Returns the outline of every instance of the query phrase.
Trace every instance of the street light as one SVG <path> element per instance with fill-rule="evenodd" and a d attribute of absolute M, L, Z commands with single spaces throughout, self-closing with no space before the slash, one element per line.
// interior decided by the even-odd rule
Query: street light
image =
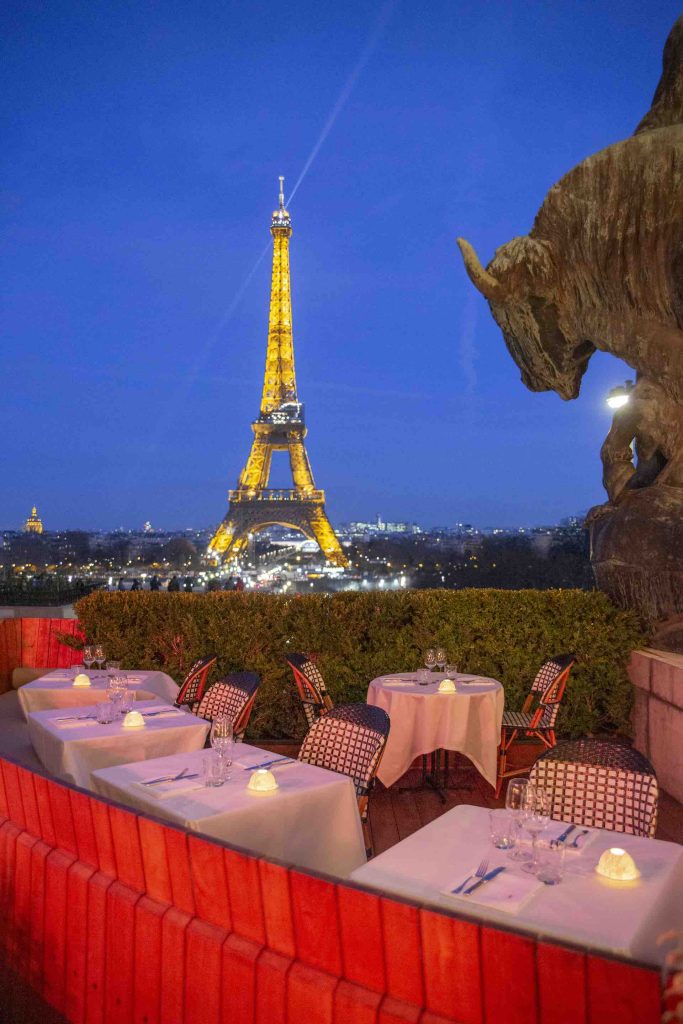
<path fill-rule="evenodd" d="M 610 390 L 607 396 L 606 403 L 610 409 L 617 410 L 622 408 L 629 403 L 631 394 L 635 385 L 632 380 L 628 380 L 622 385 L 616 386 Z"/>

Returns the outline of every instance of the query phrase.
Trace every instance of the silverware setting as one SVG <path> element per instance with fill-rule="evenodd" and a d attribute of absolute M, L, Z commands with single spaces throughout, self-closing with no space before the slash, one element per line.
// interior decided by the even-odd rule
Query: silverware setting
<path fill-rule="evenodd" d="M 467 876 L 461 884 L 450 892 L 458 895 L 473 878 L 482 878 L 487 874 L 489 860 L 485 856 L 480 863 L 474 874 Z"/>
<path fill-rule="evenodd" d="M 576 826 L 572 824 L 565 829 L 559 836 L 552 840 L 551 840 L 549 845 L 554 848 L 564 845 L 572 832 L 576 830 Z"/>
<path fill-rule="evenodd" d="M 174 782 L 183 779 L 189 779 L 198 777 L 198 773 L 189 774 L 187 768 L 183 768 L 181 772 L 175 775 L 169 775 L 150 780 L 143 780 L 141 785 L 154 785 L 166 782 Z"/>
<path fill-rule="evenodd" d="M 479 887 L 493 879 L 506 870 L 505 866 L 499 866 L 486 874 L 475 883 L 464 891 L 463 895 L 467 896 L 476 891 Z"/>
<path fill-rule="evenodd" d="M 248 767 L 244 770 L 249 771 L 254 771 L 258 769 L 269 768 L 275 765 L 294 761 L 294 759 L 287 757 L 280 757 Z"/>
<path fill-rule="evenodd" d="M 585 835 L 589 834 L 590 830 L 588 829 L 584 829 L 579 832 L 579 834 L 574 838 L 573 842 L 569 843 L 568 846 L 570 848 L 579 848 L 579 840 L 583 838 Z"/>

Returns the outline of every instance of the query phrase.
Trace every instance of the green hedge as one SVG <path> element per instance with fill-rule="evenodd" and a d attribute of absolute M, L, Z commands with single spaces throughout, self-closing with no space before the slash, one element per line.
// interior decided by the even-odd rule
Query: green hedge
<path fill-rule="evenodd" d="M 161 668 L 179 681 L 193 659 L 208 652 L 217 653 L 219 673 L 245 669 L 257 671 L 263 680 L 249 729 L 250 738 L 299 738 L 304 730 L 303 714 L 297 704 L 291 673 L 283 660 L 287 651 L 315 651 L 335 703 L 365 700 L 369 680 L 381 674 L 417 668 L 423 649 L 437 642 L 445 644 L 450 658 L 461 670 L 495 677 L 505 684 L 507 707 L 518 708 L 541 662 L 549 655 L 575 650 L 578 657 L 559 724 L 562 734 L 583 735 L 616 731 L 630 733 L 631 687 L 625 670 L 630 652 L 646 641 L 633 614 L 616 609 L 601 592 L 472 589 L 368 593 L 346 592 L 333 595 L 285 596 L 233 592 L 198 595 L 178 593 L 93 593 L 75 606 L 88 640 L 104 643 L 109 657 L 121 660 L 126 668 Z"/>

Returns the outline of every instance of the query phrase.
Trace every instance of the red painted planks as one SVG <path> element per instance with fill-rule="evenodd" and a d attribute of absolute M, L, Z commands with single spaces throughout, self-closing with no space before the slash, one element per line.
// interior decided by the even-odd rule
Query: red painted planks
<path fill-rule="evenodd" d="M 69 790 L 69 794 L 76 844 L 79 860 L 92 868 L 98 870 L 99 866 L 98 852 L 91 811 L 92 798 L 75 790 Z"/>
<path fill-rule="evenodd" d="M 418 1024 L 421 1012 L 420 1008 L 414 1004 L 396 999 L 390 996 L 386 996 L 380 1004 L 378 1018 L 378 1024 Z"/>
<path fill-rule="evenodd" d="M 312 966 L 337 976 L 341 975 L 342 969 L 337 903 L 334 883 L 292 870 L 290 876 L 295 933 L 298 958 Z"/>
<path fill-rule="evenodd" d="M 222 962 L 222 947 L 228 934 L 222 929 L 195 918 L 189 924 L 185 933 L 186 942 L 185 947 L 185 1024 L 219 1024 L 230 1019 L 229 1011 L 221 1016 Z M 232 1003 L 237 997 L 232 991 L 229 996 Z"/>
<path fill-rule="evenodd" d="M 117 878 L 116 860 L 109 816 L 109 805 L 91 797 L 90 807 L 97 848 L 97 856 L 100 871 L 112 878 Z"/>
<path fill-rule="evenodd" d="M 423 969 L 425 988 L 425 1007 L 432 1013 L 455 1017 L 460 1024 L 481 1024 L 483 1019 L 481 989 L 481 971 L 479 937 L 479 928 L 477 924 L 448 917 L 437 912 L 422 910 L 420 915 L 423 955 Z"/>
<path fill-rule="evenodd" d="M 255 1024 L 286 1024 L 287 998 L 287 974 L 292 964 L 292 960 L 268 949 L 263 949 L 258 958 L 256 965 Z"/>
<path fill-rule="evenodd" d="M 296 955 L 293 918 L 288 868 L 259 859 L 258 868 L 262 895 L 266 942 L 270 948 L 286 957 L 293 959 Z"/>
<path fill-rule="evenodd" d="M 24 813 L 26 830 L 37 838 L 41 838 L 42 833 L 34 782 L 35 774 L 21 767 L 17 767 L 17 776 Z"/>
<path fill-rule="evenodd" d="M 487 1021 L 505 1020 L 507 1024 L 536 1024 L 539 1018 L 537 1004 L 536 981 L 535 945 L 532 939 L 482 926 L 481 930 L 483 983 L 484 1002 Z"/>
<path fill-rule="evenodd" d="M 589 1019 L 592 1022 L 617 1021 L 621 1024 L 659 1024 L 661 1011 L 661 990 L 659 974 L 655 969 L 651 970 L 588 955 L 587 960 Z"/>
<path fill-rule="evenodd" d="M 89 882 L 94 873 L 93 868 L 76 861 L 69 870 L 67 880 L 66 959 L 65 982 L 65 1014 L 69 1021 L 79 1022 L 85 1019 L 86 996 L 87 957 L 88 900 Z"/>
<path fill-rule="evenodd" d="M 352 984 L 345 980 L 341 980 L 337 986 L 334 996 L 334 1018 L 335 1024 L 377 1024 L 379 1007 L 382 997 L 380 993 Z"/>
<path fill-rule="evenodd" d="M 256 974 L 256 965 L 262 946 L 241 936 L 232 934 L 226 940 L 222 948 L 222 990 L 223 994 L 222 1017 L 223 1024 L 253 1024 L 255 1016 Z"/>
<path fill-rule="evenodd" d="M 208 840 L 191 834 L 188 838 L 190 862 L 197 916 L 209 923 L 227 931 L 231 930 L 231 918 L 224 861 L 222 848 Z"/>
<path fill-rule="evenodd" d="M 5 819 L 9 818 L 9 808 L 5 789 L 3 772 L 2 770 L 2 766 L 5 762 L 0 758 L 0 819 Z"/>
<path fill-rule="evenodd" d="M 48 780 L 40 775 L 34 774 L 33 779 L 40 824 L 40 837 L 52 847 L 56 846 L 56 837 L 52 815 L 52 811 L 48 785 Z"/>
<path fill-rule="evenodd" d="M 337 888 L 343 970 L 344 976 L 350 981 L 381 993 L 385 991 L 386 986 L 381 915 L 379 896 L 340 885 Z"/>
<path fill-rule="evenodd" d="M 261 945 L 265 944 L 265 932 L 261 891 L 258 870 L 258 859 L 235 851 L 223 849 L 224 861 L 231 909 L 232 927 L 236 933 Z"/>
<path fill-rule="evenodd" d="M 295 961 L 289 972 L 287 990 L 287 1024 L 328 1024 L 334 1024 L 334 994 L 339 979 Z"/>
<path fill-rule="evenodd" d="M 30 922 L 30 951 L 28 980 L 39 993 L 43 988 L 44 963 L 45 951 L 44 922 L 45 914 L 45 863 L 47 858 L 52 852 L 53 848 L 39 839 L 31 848 L 31 899 Z"/>
<path fill-rule="evenodd" d="M 421 970 L 415 968 L 422 963 L 423 956 L 419 917 L 417 909 L 406 904 L 382 897 L 381 902 L 384 953 L 386 968 L 387 992 L 398 1000 L 422 1006 L 424 999 L 424 990 Z"/>
<path fill-rule="evenodd" d="M 87 961 L 86 968 L 86 1024 L 104 1024 L 104 1009 L 106 997 L 105 964 L 107 949 L 107 891 L 113 883 L 110 876 L 97 872 L 89 879 L 88 898 Z"/>
<path fill-rule="evenodd" d="M 575 1024 L 588 1024 L 586 1002 L 585 954 L 546 943 L 536 942 L 536 960 L 539 1000 L 539 1013 L 541 1024 L 564 1024 L 568 1020 Z M 558 1000 L 558 992 L 562 992 L 562 998 Z"/>
<path fill-rule="evenodd" d="M 122 884 L 139 893 L 145 893 L 145 882 L 137 820 L 137 816 L 133 813 L 119 807 L 109 805 L 108 809 L 116 866 L 116 876 Z"/>
<path fill-rule="evenodd" d="M 190 867 L 186 833 L 174 828 L 164 825 L 164 838 L 170 872 L 171 885 L 174 905 L 189 915 L 193 915 L 195 911 L 192 875 Z"/>
<path fill-rule="evenodd" d="M 13 927 L 15 938 L 12 965 L 22 978 L 27 978 L 29 970 L 31 941 L 31 860 L 32 848 L 38 840 L 25 831 L 17 836 L 15 851 L 13 908 Z"/>
<path fill-rule="evenodd" d="M 172 892 L 170 872 L 164 836 L 165 826 L 142 816 L 138 816 L 138 827 L 146 891 L 151 898 L 162 903 L 172 903 Z"/>
<path fill-rule="evenodd" d="M 160 1016 L 161 1000 L 162 920 L 169 906 L 144 896 L 138 900 L 135 909 L 135 959 L 133 989 L 133 1024 L 164 1024 Z"/>
<path fill-rule="evenodd" d="M 57 847 L 76 857 L 78 853 L 68 788 L 50 780 L 47 782 L 49 800 L 52 813 L 52 819 L 54 827 Z"/>
<path fill-rule="evenodd" d="M 105 976 L 106 980 L 105 1024 L 130 1024 L 133 1014 L 133 984 L 135 961 L 135 906 L 140 897 L 138 892 L 119 882 L 114 881 L 107 891 L 106 904 L 107 919 L 106 932 Z"/>
<path fill-rule="evenodd" d="M 8 809 L 8 817 L 16 825 L 23 830 L 26 826 L 22 797 L 19 785 L 18 768 L 16 765 L 8 761 L 4 760 L 0 762 L 0 770 L 2 772 Z"/>
<path fill-rule="evenodd" d="M 45 905 L 44 928 L 45 951 L 44 964 L 44 984 L 43 995 L 46 1001 L 61 1013 L 65 1013 L 65 992 L 67 895 L 68 873 L 75 859 L 60 850 L 53 850 L 45 860 Z"/>
<path fill-rule="evenodd" d="M 186 929 L 193 918 L 172 906 L 164 916 L 162 922 L 162 941 L 161 1010 L 160 1017 L 163 1024 L 184 1024 L 184 994 Z"/>
<path fill-rule="evenodd" d="M 18 838 L 22 833 L 21 829 L 11 821 L 6 821 L 0 827 L 0 922 L 4 925 L 0 930 L 0 949 L 4 948 L 8 961 L 11 962 L 14 956 L 17 937 L 14 927 L 16 845 Z"/>

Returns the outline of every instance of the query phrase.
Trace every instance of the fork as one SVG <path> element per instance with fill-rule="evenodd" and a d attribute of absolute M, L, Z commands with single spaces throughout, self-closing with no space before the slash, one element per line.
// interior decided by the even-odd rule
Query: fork
<path fill-rule="evenodd" d="M 451 891 L 454 894 L 459 894 L 471 879 L 475 878 L 480 879 L 484 877 L 488 870 L 488 866 L 489 862 L 488 857 L 484 857 L 473 875 L 468 876 L 460 885 Z"/>
<path fill-rule="evenodd" d="M 178 781 L 184 777 L 188 771 L 188 767 L 184 767 L 180 773 L 174 776 L 166 776 L 151 780 L 146 780 L 141 783 L 144 785 L 153 785 L 165 782 L 173 782 Z"/>
<path fill-rule="evenodd" d="M 574 848 L 579 849 L 579 840 L 589 833 L 590 829 L 584 829 L 580 831 L 572 842 L 568 844 L 570 848 Z"/>

